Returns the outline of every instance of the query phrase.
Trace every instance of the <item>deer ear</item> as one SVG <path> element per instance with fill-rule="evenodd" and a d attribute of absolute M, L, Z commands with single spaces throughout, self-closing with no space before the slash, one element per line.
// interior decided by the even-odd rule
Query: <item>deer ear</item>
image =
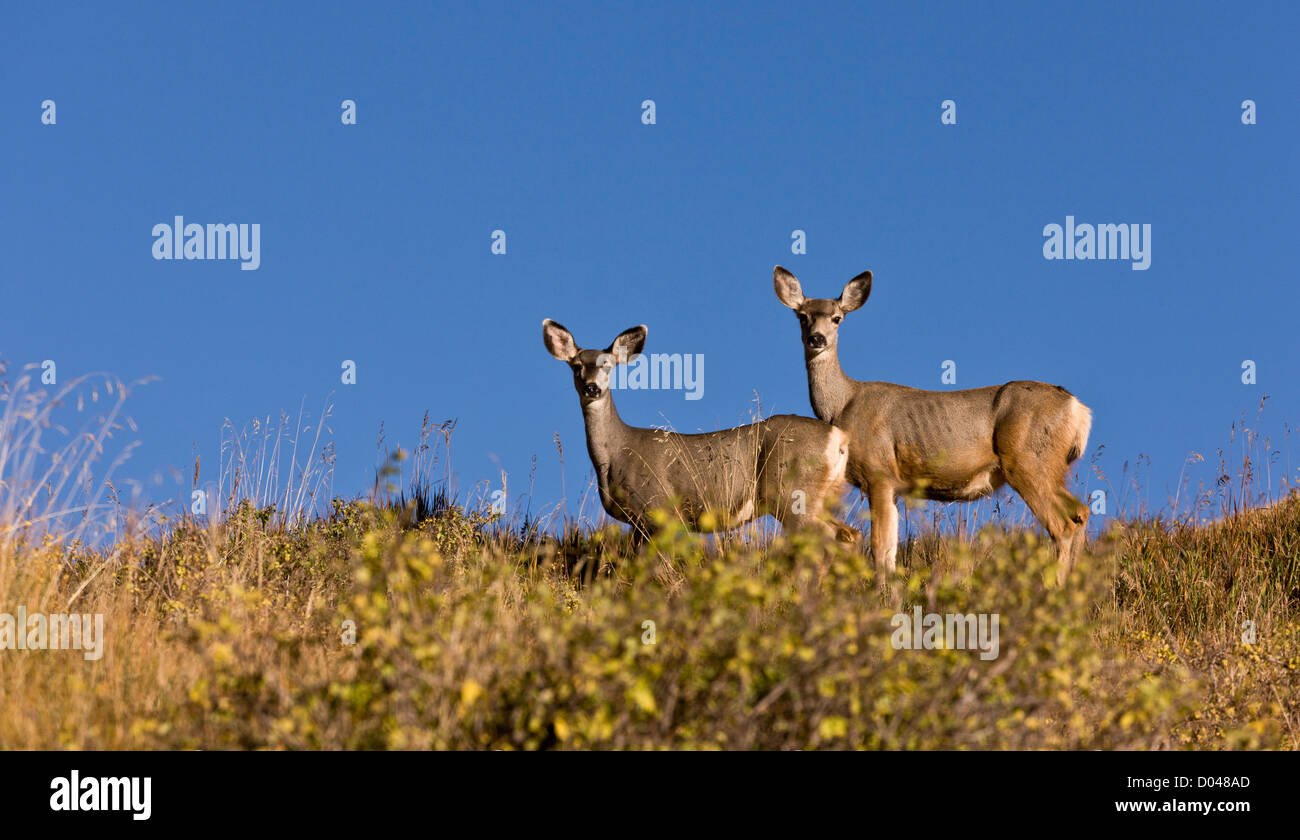
<path fill-rule="evenodd" d="M 558 359 L 565 362 L 571 361 L 578 351 L 575 342 L 570 332 L 560 324 L 546 318 L 543 322 L 543 336 L 544 344 L 549 352 Z"/>
<path fill-rule="evenodd" d="M 642 353 L 648 333 L 646 325 L 638 325 L 623 332 L 613 341 L 607 352 L 614 356 L 616 364 L 626 363 L 634 357 Z"/>
<path fill-rule="evenodd" d="M 846 312 L 851 312 L 861 307 L 869 296 L 872 284 L 872 272 L 867 270 L 855 277 L 846 285 L 839 298 L 839 306 Z"/>
<path fill-rule="evenodd" d="M 804 301 L 804 296 L 799 282 L 793 274 L 778 264 L 774 269 L 773 285 L 777 297 L 784 305 L 792 309 L 797 309 Z"/>

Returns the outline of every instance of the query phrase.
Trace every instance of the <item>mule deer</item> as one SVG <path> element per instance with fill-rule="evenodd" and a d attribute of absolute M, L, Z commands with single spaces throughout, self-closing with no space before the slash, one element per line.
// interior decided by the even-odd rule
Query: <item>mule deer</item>
<path fill-rule="evenodd" d="M 837 334 L 843 316 L 861 307 L 870 294 L 873 273 L 866 271 L 851 280 L 837 299 L 805 299 L 798 281 L 788 270 L 776 265 L 773 284 L 778 299 L 797 314 L 801 328 L 812 408 L 817 417 L 846 430 L 851 438 L 847 479 L 866 494 L 871 514 L 871 545 L 877 565 L 891 572 L 895 566 L 898 538 L 897 494 L 907 493 L 938 501 L 969 501 L 988 495 L 1007 483 L 1020 495 L 1056 545 L 1058 582 L 1064 582 L 1083 541 L 1089 509 L 1064 488 L 1069 466 L 1086 450 L 1092 412 L 1064 388 L 1035 381 L 1013 381 L 1000 386 L 945 392 L 919 390 L 891 383 L 856 381 L 845 374 L 838 359 Z"/>
<path fill-rule="evenodd" d="M 813 418 L 788 415 L 775 416 L 746 426 L 700 434 L 684 434 L 625 425 L 616 411 L 609 383 L 614 368 L 642 352 L 648 331 L 644 325 L 623 331 L 605 351 L 578 348 L 569 330 L 549 319 L 543 322 L 543 342 L 550 353 L 570 366 L 584 416 L 588 449 L 596 473 L 602 506 L 613 518 L 631 525 L 637 543 L 650 533 L 650 511 L 673 508 L 691 529 L 699 531 L 729 530 L 764 514 L 772 514 L 787 529 L 815 529 L 846 542 L 856 541 L 857 532 L 831 517 L 826 509 L 840 499 L 848 455 L 848 440 L 845 431 Z"/>

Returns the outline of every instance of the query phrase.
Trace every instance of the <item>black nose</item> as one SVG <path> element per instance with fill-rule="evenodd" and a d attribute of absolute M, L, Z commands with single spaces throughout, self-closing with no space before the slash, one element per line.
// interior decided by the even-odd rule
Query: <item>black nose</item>
<path fill-rule="evenodd" d="M 593 399 L 599 396 L 600 390 L 598 386 L 594 384 L 586 384 L 583 388 L 583 394 L 587 397 Z"/>
<path fill-rule="evenodd" d="M 823 348 L 826 344 L 826 340 L 823 335 L 814 333 L 815 334 L 810 335 L 807 342 L 810 347 L 816 349 Z"/>

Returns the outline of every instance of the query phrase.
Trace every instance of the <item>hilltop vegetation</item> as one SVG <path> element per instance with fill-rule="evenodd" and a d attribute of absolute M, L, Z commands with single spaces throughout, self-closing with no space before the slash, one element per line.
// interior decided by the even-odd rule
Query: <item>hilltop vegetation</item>
<path fill-rule="evenodd" d="M 909 564 L 882 594 L 867 557 L 813 541 L 718 545 L 670 527 L 637 556 L 617 530 L 521 540 L 488 515 L 446 506 L 414 525 L 397 511 L 360 503 L 336 503 L 329 517 L 292 527 L 276 526 L 271 512 L 244 505 L 210 529 L 185 519 L 158 537 L 136 537 L 96 551 L 17 543 L 0 558 L 0 602 L 33 610 L 102 612 L 107 634 L 103 659 L 91 662 L 72 652 L 0 652 L 0 744 L 7 748 L 650 748 L 1062 748 L 1297 747 L 1298 713 L 1300 500 L 1292 498 L 1272 508 L 1201 528 L 1127 524 L 1094 544 L 1065 590 L 1051 586 L 1053 554 L 1031 534 L 987 530 L 972 540 L 943 539 L 905 554 Z M 937 612 L 1001 614 L 1000 656 L 985 662 L 972 650 L 893 650 L 889 618 L 915 605 Z M 1256 644 L 1242 644 L 1242 621 L 1255 621 Z M 346 622 L 355 622 L 355 644 L 345 644 Z"/>
<path fill-rule="evenodd" d="M 867 555 L 810 538 L 699 538 L 671 524 L 637 553 L 623 531 L 562 518 L 551 524 L 456 503 L 435 473 L 437 440 L 449 443 L 452 425 L 425 425 L 414 476 L 401 495 L 389 488 L 395 469 L 381 471 L 372 501 L 332 500 L 324 513 L 312 514 L 328 465 L 302 468 L 289 488 L 268 484 L 264 453 L 279 451 L 274 434 L 232 435 L 223 449 L 224 516 L 157 518 L 149 528 L 114 519 L 107 539 L 90 538 L 101 512 L 119 509 L 111 482 L 88 483 L 83 471 L 115 426 L 125 389 L 110 386 L 106 417 L 60 449 L 41 442 L 53 403 L 20 381 L 0 394 L 0 612 L 102 614 L 103 656 L 88 661 L 79 651 L 0 651 L 0 748 L 538 749 L 549 748 L 1300 748 L 1300 495 L 1252 507 L 1249 481 L 1219 483 L 1226 503 L 1218 521 L 1154 516 L 1116 523 L 1091 542 L 1066 588 L 1056 587 L 1052 547 L 1003 517 L 977 531 L 961 527 L 912 535 L 900 553 L 900 571 L 881 585 Z M 892 619 L 919 606 L 925 613 L 998 614 L 999 651 L 894 649 Z M 42 473 L 34 453 L 47 450 L 58 468 Z"/>

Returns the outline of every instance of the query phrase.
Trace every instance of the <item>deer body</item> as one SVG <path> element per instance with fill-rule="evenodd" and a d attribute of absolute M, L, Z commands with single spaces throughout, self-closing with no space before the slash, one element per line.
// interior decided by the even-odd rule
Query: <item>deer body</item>
<path fill-rule="evenodd" d="M 764 514 L 771 514 L 787 529 L 813 528 L 847 541 L 857 538 L 854 531 L 828 516 L 825 509 L 839 499 L 849 455 L 847 433 L 818 419 L 788 415 L 775 416 L 753 424 L 715 432 L 687 434 L 629 426 L 618 415 L 608 385 L 612 366 L 639 353 L 644 344 L 645 327 L 625 331 L 606 351 L 579 350 L 566 329 L 550 320 L 544 322 L 544 342 L 553 355 L 570 364 L 582 405 L 589 454 L 596 472 L 602 506 L 613 518 L 631 525 L 639 537 L 653 530 L 648 515 L 655 509 L 674 510 L 693 531 L 729 530 Z"/>
<path fill-rule="evenodd" d="M 851 440 L 847 479 L 866 494 L 871 513 L 873 554 L 878 564 L 891 571 L 896 563 L 898 521 L 897 496 L 907 494 L 944 502 L 972 501 L 1009 484 L 1022 498 L 1053 539 L 1058 553 L 1058 579 L 1064 582 L 1081 542 L 1088 509 L 1064 488 L 1069 466 L 1086 448 L 1091 422 L 1091 411 L 1062 387 L 1031 381 L 1012 381 L 1004 385 L 957 391 L 926 391 L 884 382 L 860 382 L 847 376 L 840 365 L 837 349 L 838 326 L 843 315 L 860 307 L 870 292 L 870 271 L 852 280 L 838 300 L 805 300 L 794 276 L 778 266 L 773 280 L 779 298 L 800 315 L 811 403 L 816 416 L 846 430 Z"/>

